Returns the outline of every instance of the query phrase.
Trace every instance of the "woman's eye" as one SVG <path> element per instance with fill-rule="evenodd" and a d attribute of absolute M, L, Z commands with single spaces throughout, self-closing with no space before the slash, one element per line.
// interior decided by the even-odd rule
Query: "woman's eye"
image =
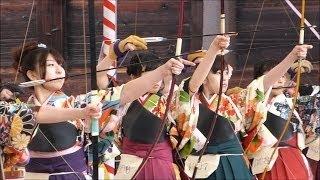
<path fill-rule="evenodd" d="M 54 64 L 47 64 L 47 66 L 54 66 Z"/>

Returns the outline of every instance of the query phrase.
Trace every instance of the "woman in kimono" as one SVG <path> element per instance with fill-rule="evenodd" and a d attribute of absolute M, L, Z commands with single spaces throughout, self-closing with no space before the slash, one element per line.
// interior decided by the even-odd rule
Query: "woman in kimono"
<path fill-rule="evenodd" d="M 154 142 L 166 109 L 167 100 L 171 82 L 171 76 L 167 76 L 161 80 L 152 84 L 153 88 L 138 99 L 125 105 L 118 113 L 121 118 L 120 130 L 121 146 L 121 159 L 116 177 L 120 179 L 130 179 L 137 169 L 142 160 Z M 190 138 L 196 122 L 195 119 L 190 119 L 190 114 L 192 110 L 192 98 L 185 92 L 181 88 L 175 87 L 172 100 L 169 106 L 168 122 L 165 129 L 162 133 L 159 140 L 145 165 L 137 175 L 136 179 L 180 179 L 179 169 L 173 160 L 173 155 L 178 151 L 183 152 L 190 144 Z M 153 63 L 137 64 L 152 60 L 158 59 L 158 57 L 150 53 L 141 53 L 136 55 L 131 59 L 130 63 L 135 65 L 129 66 L 127 70 L 128 75 L 133 78 L 144 77 L 158 67 L 161 63 Z M 219 49 L 228 47 L 230 41 L 228 37 L 218 36 L 214 41 L 213 45 L 215 49 Z M 199 79 L 191 84 L 196 87 L 201 85 L 201 79 L 206 75 L 202 75 L 201 66 L 198 67 L 193 75 L 195 79 Z M 201 58 L 202 53 L 200 52 L 189 57 L 197 58 Z M 216 57 L 217 51 L 211 55 Z"/>
<path fill-rule="evenodd" d="M 302 84 L 299 88 L 299 97 L 298 95 L 296 110 L 301 118 L 302 124 L 303 129 L 305 134 L 305 149 L 301 152 L 307 157 L 314 179 L 318 179 L 320 177 L 319 172 L 320 174 L 320 168 L 319 161 L 320 155 L 319 151 L 320 147 L 319 145 L 320 133 L 320 85 L 314 85 Z M 302 60 L 301 67 L 302 65 L 302 78 L 312 71 L 312 64 L 306 60 Z M 290 72 L 290 79 L 287 79 L 286 87 L 292 85 L 291 79 L 296 75 L 297 69 L 297 63 L 295 63 L 288 72 Z M 294 90 L 290 89 L 285 89 L 285 93 L 287 97 L 292 97 L 294 94 Z"/>
<path fill-rule="evenodd" d="M 307 158 L 311 168 L 315 180 L 320 178 L 320 154 L 319 156 L 320 142 L 320 85 L 314 85 L 312 86 L 310 85 L 300 88 L 300 95 L 297 102 L 298 106 L 296 110 L 297 110 L 302 120 L 303 124 L 303 128 L 305 132 L 306 138 L 305 143 L 306 147 L 303 152 Z"/>
<path fill-rule="evenodd" d="M 254 80 L 244 89 L 236 91 L 228 96 L 224 94 L 228 87 L 229 80 L 232 74 L 232 67 L 226 63 L 221 73 L 221 58 L 211 58 L 209 52 L 207 55 L 211 65 L 207 67 L 207 75 L 202 87 L 196 95 L 199 103 L 198 110 L 199 111 L 197 128 L 201 133 L 193 133 L 198 143 L 194 146 L 197 151 L 201 150 L 204 144 L 206 138 L 210 138 L 203 160 L 198 166 L 196 178 L 219 179 L 251 179 L 252 177 L 249 167 L 248 167 L 240 139 L 246 136 L 246 132 L 250 133 L 257 124 L 257 122 L 263 121 L 265 112 L 265 104 L 266 99 L 264 95 L 266 91 L 277 79 L 277 77 L 282 76 L 294 61 L 300 56 L 304 55 L 311 46 L 305 45 L 295 47 L 285 59 L 264 76 Z M 220 79 L 223 72 L 222 96 L 219 108 L 217 120 L 211 137 L 205 137 L 208 133 L 211 123 L 214 119 L 218 98 Z M 198 159 L 197 152 L 193 152 L 193 156 L 189 156 L 186 161 L 185 172 L 191 177 L 193 171 Z M 195 93 L 197 89 L 192 89 L 187 81 L 192 81 L 192 79 L 185 81 L 184 89 Z M 208 52 L 211 51 L 211 45 Z"/>
<path fill-rule="evenodd" d="M 163 94 L 161 90 L 163 90 L 165 85 L 170 87 L 171 78 L 169 77 L 167 82 L 159 81 L 158 83 L 154 83 L 152 89 L 138 99 L 126 105 L 119 111 L 121 122 L 118 132 L 121 153 L 121 159 L 116 178 L 122 178 L 124 173 L 123 173 L 127 163 L 127 155 L 141 158 L 145 158 L 146 154 L 155 140 L 158 131 L 162 122 L 167 101 L 168 93 Z M 169 179 L 177 179 L 174 170 L 172 152 L 172 148 L 168 134 L 166 130 L 164 130 L 161 135 L 159 142 L 156 145 L 151 155 L 151 159 L 149 159 L 144 167 L 138 175 L 136 179 L 154 179 L 158 178 Z M 129 66 L 126 73 L 134 79 L 142 76 L 150 71 L 154 70 L 161 65 L 160 59 L 159 62 L 155 63 L 142 64 Z M 137 54 L 130 59 L 130 64 L 142 63 L 151 60 L 159 59 L 156 55 L 146 52 L 148 53 L 141 53 Z M 174 104 L 175 100 L 172 100 L 171 109 Z"/>
<path fill-rule="evenodd" d="M 268 166 L 268 170 L 264 178 L 267 179 L 312 179 L 312 175 L 307 161 L 301 151 L 305 145 L 305 134 L 302 125 L 302 121 L 298 113 L 294 110 L 289 126 L 280 142 L 280 143 L 272 160 Z M 252 167 L 255 174 L 261 179 L 263 175 L 263 172 L 259 172 L 257 167 L 262 157 L 268 160 L 271 158 L 269 153 L 273 151 L 273 146 L 278 140 L 283 130 L 292 110 L 293 103 L 292 98 L 288 98 L 284 93 L 285 89 L 280 87 L 285 87 L 290 77 L 289 73 L 286 73 L 279 78 L 273 85 L 268 99 L 267 110 L 267 115 L 266 119 L 261 126 L 264 128 L 266 133 L 260 133 L 258 139 L 263 142 L 270 142 L 268 143 L 263 143 L 255 147 L 258 149 L 251 154 L 253 161 Z M 269 72 L 272 68 L 279 63 L 274 61 L 270 61 L 268 62 L 263 62 L 256 65 L 254 70 L 255 78 L 257 78 Z M 260 167 L 267 167 L 265 165 Z"/>
<path fill-rule="evenodd" d="M 24 47 L 22 52 L 22 47 L 18 48 L 15 54 L 14 58 L 19 67 L 16 66 L 27 80 L 35 80 L 44 79 L 48 81 L 41 85 L 34 87 L 34 94 L 29 99 L 29 103 L 33 103 L 36 105 L 48 105 L 56 107 L 68 108 L 70 107 L 79 108 L 84 107 L 89 103 L 97 104 L 101 102 L 104 110 L 110 107 L 116 108 L 120 105 L 130 102 L 139 97 L 151 88 L 150 82 L 157 82 L 164 76 L 172 73 L 179 74 L 184 66 L 180 61 L 172 60 L 161 66 L 154 71 L 150 72 L 149 75 L 136 79 L 121 86 L 99 91 L 94 90 L 85 94 L 74 97 L 65 95 L 61 90 L 64 83 L 65 71 L 62 66 L 63 62 L 63 58 L 56 50 L 49 48 L 42 44 L 33 43 L 29 43 Z M 50 175 L 49 179 L 83 179 L 86 173 L 87 168 L 85 158 L 83 143 L 84 139 L 83 135 L 86 127 L 84 122 L 79 119 L 75 121 L 66 121 L 58 123 L 39 124 L 37 131 L 28 146 L 31 156 L 30 161 L 26 167 L 26 172 L 39 173 L 46 173 Z M 21 63 L 19 61 L 21 52 L 22 54 Z M 138 48 L 140 44 L 136 45 L 131 45 Z M 130 45 L 130 41 L 126 44 Z M 49 80 L 56 79 L 52 81 Z"/>
<path fill-rule="evenodd" d="M 37 123 L 38 122 L 44 123 L 48 121 L 54 122 L 65 121 L 65 119 L 71 119 L 95 117 L 98 116 L 100 111 L 98 107 L 89 105 L 85 108 L 74 109 L 72 108 L 68 109 L 56 108 L 48 106 L 44 106 L 40 107 L 34 106 L 20 102 L 13 102 L 13 93 L 22 93 L 23 91 L 16 85 L 8 83 L 5 83 L 0 86 L 1 101 L 0 102 L 0 138 L 1 164 L 4 169 L 5 178 L 11 179 L 16 178 L 23 178 L 23 170 L 16 168 L 25 165 L 29 162 L 29 154 L 27 147 Z"/>

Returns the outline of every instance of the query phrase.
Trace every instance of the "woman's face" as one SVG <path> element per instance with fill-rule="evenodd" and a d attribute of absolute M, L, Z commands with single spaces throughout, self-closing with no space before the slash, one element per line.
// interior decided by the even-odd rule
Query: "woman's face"
<path fill-rule="evenodd" d="M 284 92 L 284 89 L 282 88 L 278 88 L 281 87 L 285 87 L 287 80 L 286 75 L 281 76 L 273 85 L 272 88 L 276 88 L 271 90 L 271 95 L 274 96 L 280 95 L 280 94 Z M 266 73 L 267 72 L 263 73 L 266 74 Z"/>
<path fill-rule="evenodd" d="M 289 87 L 292 86 L 296 86 L 296 82 L 293 81 L 290 76 L 289 73 L 287 73 L 283 76 L 285 76 L 285 82 L 286 80 L 285 85 L 285 86 Z M 293 88 L 288 88 L 284 89 L 291 95 L 294 95 L 295 91 L 295 87 L 291 87 Z"/>
<path fill-rule="evenodd" d="M 65 71 L 63 67 L 59 64 L 57 62 L 51 54 L 50 53 L 47 57 L 46 62 L 46 71 L 45 80 L 47 81 L 53 79 L 65 77 Z M 56 80 L 45 83 L 44 86 L 47 89 L 51 91 L 57 91 L 61 89 L 64 83 L 65 79 L 58 79 L 60 80 Z"/>
<path fill-rule="evenodd" d="M 204 84 L 208 88 L 211 93 L 215 93 L 215 94 L 219 93 L 220 82 L 221 74 L 221 70 L 219 70 L 215 73 L 210 72 L 208 75 Z M 223 73 L 223 82 L 222 93 L 225 93 L 228 88 L 228 84 L 230 79 L 232 75 L 233 68 L 229 65 L 228 64 L 228 68 L 225 69 Z"/>

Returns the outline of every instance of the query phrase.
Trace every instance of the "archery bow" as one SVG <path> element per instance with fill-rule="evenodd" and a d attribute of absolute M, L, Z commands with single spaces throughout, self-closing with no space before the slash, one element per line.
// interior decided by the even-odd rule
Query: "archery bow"
<path fill-rule="evenodd" d="M 199 164 L 201 161 L 202 157 L 204 154 L 208 144 L 211 137 L 217 120 L 219 108 L 220 104 L 221 104 L 223 83 L 224 69 L 225 64 L 224 59 L 223 49 L 221 49 L 221 59 L 222 57 L 221 66 L 221 73 L 220 80 L 217 106 L 216 108 L 214 117 L 212 122 L 211 122 L 209 131 L 206 137 L 206 141 L 203 148 L 201 150 L 200 154 L 198 158 L 197 164 Z M 220 25 L 220 33 L 223 34 L 225 33 L 225 15 L 224 4 L 224 0 L 221 0 L 221 6 Z M 192 179 L 195 179 L 198 168 L 198 165 L 196 165 L 192 175 Z"/>
<path fill-rule="evenodd" d="M 275 154 L 280 143 L 284 135 L 288 128 L 291 121 L 291 119 L 294 113 L 292 112 L 294 112 L 297 101 L 300 83 L 301 75 L 301 61 L 303 60 L 303 56 L 298 59 L 298 65 L 297 80 L 295 90 L 295 94 L 293 100 L 293 104 L 287 120 L 285 125 L 280 135 L 277 139 L 278 139 L 277 143 L 274 145 L 274 149 L 271 155 L 262 175 L 262 180 L 264 180 L 267 170 L 268 165 L 271 163 L 272 159 Z M 300 21 L 300 29 L 299 44 L 302 45 L 304 44 L 304 24 L 305 6 L 305 0 L 302 0 L 302 5 L 301 10 L 302 10 L 301 14 L 302 14 Z"/>
<path fill-rule="evenodd" d="M 24 38 L 22 46 L 21 54 L 20 55 L 18 64 L 15 75 L 14 83 L 16 84 L 18 77 L 19 71 L 21 64 L 23 54 L 25 45 L 26 44 L 26 40 L 28 35 L 30 23 L 31 23 L 31 19 L 33 12 L 35 4 L 35 0 L 33 0 L 28 20 L 27 28 L 26 29 Z M 28 81 L 30 82 L 23 84 L 19 84 L 23 86 L 24 85 L 28 87 L 30 87 L 30 85 L 34 86 L 35 85 L 39 85 L 44 83 L 46 81 L 40 80 L 38 81 Z M 35 133 L 37 128 L 39 131 L 49 143 L 54 149 L 54 150 L 58 152 L 57 148 L 53 145 L 53 144 L 42 131 L 38 126 L 37 126 L 34 131 Z M 81 179 L 77 173 L 74 170 L 71 166 L 66 160 L 63 156 L 59 155 L 62 159 L 76 176 L 79 178 L 77 179 Z"/>
<path fill-rule="evenodd" d="M 96 68 L 96 53 L 95 48 L 96 50 L 95 43 L 95 23 L 94 6 L 94 2 L 93 0 L 89 0 L 88 3 L 89 26 L 90 42 L 90 55 L 91 75 L 91 89 L 97 89 Z M 98 175 L 99 158 L 98 157 L 98 147 L 99 127 L 99 122 L 97 118 L 92 118 L 91 121 L 92 150 L 93 158 L 93 168 L 92 179 L 96 180 L 99 178 Z M 85 33 L 85 28 L 84 31 Z M 85 43 L 84 46 L 86 45 Z"/>
<path fill-rule="evenodd" d="M 175 83 L 176 81 L 175 75 L 172 75 L 172 79 L 170 87 L 169 94 L 167 98 L 166 107 L 164 115 L 156 136 L 155 140 L 151 146 L 145 157 L 143 158 L 142 162 L 135 173 L 131 179 L 135 179 L 144 167 L 146 164 L 148 159 L 153 151 L 156 144 L 157 144 L 160 139 L 162 133 L 165 128 L 165 126 L 167 121 L 167 117 L 169 112 L 170 106 L 173 96 Z M 180 35 L 181 37 L 182 30 L 183 20 L 180 19 L 183 19 L 183 8 L 184 0 L 181 0 L 180 3 L 179 24 L 178 36 Z M 180 57 L 181 53 L 182 39 L 178 37 L 177 39 L 176 50 L 175 55 Z"/>

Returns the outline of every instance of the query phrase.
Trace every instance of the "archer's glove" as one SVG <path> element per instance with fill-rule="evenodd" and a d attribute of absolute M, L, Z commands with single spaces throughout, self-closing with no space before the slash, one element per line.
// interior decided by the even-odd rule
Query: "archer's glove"
<path fill-rule="evenodd" d="M 190 53 L 187 57 L 186 59 L 189 61 L 193 62 L 198 61 L 198 62 L 202 60 L 205 56 L 207 51 L 205 50 L 199 50 L 193 53 Z"/>
<path fill-rule="evenodd" d="M 110 58 L 113 59 L 119 58 L 123 56 L 127 51 L 140 50 L 146 50 L 147 48 L 147 44 L 145 40 L 139 37 L 134 35 L 131 35 L 123 40 L 115 42 L 115 43 L 113 46 L 113 52 L 112 49 L 109 53 Z"/>
<path fill-rule="evenodd" d="M 306 60 L 302 60 L 301 63 L 301 73 L 310 73 L 312 71 L 313 67 L 313 66 L 310 61 Z M 298 72 L 298 68 L 299 64 L 300 63 L 296 62 L 292 64 L 290 68 L 291 68 L 292 71 L 296 73 Z"/>

